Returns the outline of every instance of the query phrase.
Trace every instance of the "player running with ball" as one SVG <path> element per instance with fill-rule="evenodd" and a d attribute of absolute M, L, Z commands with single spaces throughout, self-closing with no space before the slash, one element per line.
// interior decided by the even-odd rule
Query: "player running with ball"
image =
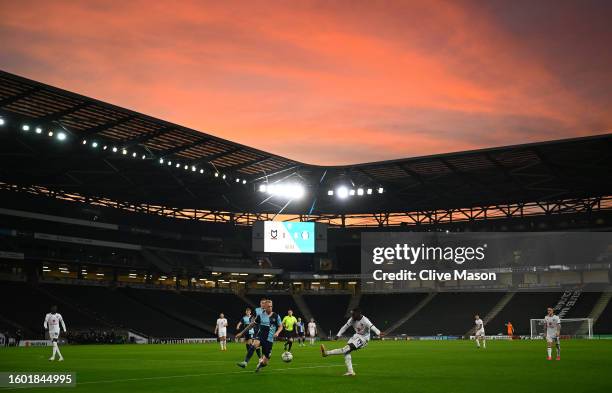
<path fill-rule="evenodd" d="M 552 307 L 548 307 L 547 314 L 544 319 L 546 328 L 547 354 L 547 360 L 552 360 L 552 343 L 555 342 L 557 355 L 556 360 L 560 360 L 560 339 L 561 325 L 560 318 L 554 314 L 554 310 Z"/>
<path fill-rule="evenodd" d="M 356 308 L 351 311 L 351 318 L 342 327 L 337 334 L 337 338 L 341 337 L 346 330 L 352 326 L 355 332 L 355 333 L 348 341 L 347 345 L 341 348 L 329 350 L 327 350 L 323 344 L 320 346 L 322 356 L 325 357 L 332 355 L 344 355 L 347 372 L 343 375 L 348 376 L 355 376 L 354 369 L 353 371 L 351 352 L 364 348 L 368 343 L 370 339 L 370 331 L 372 331 L 376 334 L 381 337 L 384 335 L 379 329 L 375 327 L 367 317 L 363 316 L 360 309 Z"/>
<path fill-rule="evenodd" d="M 262 355 L 256 368 L 255 372 L 259 372 L 260 369 L 267 366 L 271 356 L 274 339 L 278 337 L 283 328 L 282 322 L 280 316 L 276 313 L 272 311 L 273 305 L 272 300 L 266 300 L 264 312 L 260 314 L 239 333 L 236 335 L 236 339 L 240 338 L 243 334 L 254 326 L 259 324 L 259 328 L 256 334 L 257 336 L 254 340 L 252 345 L 249 349 L 244 361 L 237 364 L 240 368 L 245 368 L 250 358 L 253 354 L 256 348 L 262 347 Z"/>

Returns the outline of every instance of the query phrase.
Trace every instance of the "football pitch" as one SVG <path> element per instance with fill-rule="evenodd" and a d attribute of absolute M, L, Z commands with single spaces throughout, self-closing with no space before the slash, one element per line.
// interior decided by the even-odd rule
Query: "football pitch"
<path fill-rule="evenodd" d="M 45 392 L 68 390 L 81 393 L 108 392 L 278 392 L 284 391 L 321 393 L 334 392 L 445 392 L 472 393 L 476 391 L 517 392 L 612 392 L 612 340 L 571 340 L 562 342 L 562 361 L 549 361 L 545 360 L 545 345 L 543 341 L 488 341 L 488 349 L 477 349 L 472 341 L 397 341 L 371 342 L 368 348 L 352 353 L 356 377 L 344 377 L 345 368 L 343 356 L 320 357 L 318 346 L 293 347 L 294 359 L 291 363 L 283 363 L 280 358 L 282 343 L 276 343 L 271 364 L 258 374 L 253 372 L 256 362 L 256 355 L 245 371 L 234 365 L 244 357 L 244 344 L 228 344 L 228 352 L 220 352 L 217 344 L 137 345 L 97 345 L 63 346 L 61 350 L 65 358 L 64 362 L 49 362 L 50 348 L 41 347 L 21 348 L 0 348 L 0 372 L 14 371 L 43 372 L 57 371 L 76 372 L 78 385 L 74 388 L 44 388 Z M 328 348 L 340 347 L 344 342 L 326 342 Z M 23 388 L 18 391 L 30 391 L 41 388 Z M 13 388 L 0 388 L 7 391 L 17 391 Z"/>

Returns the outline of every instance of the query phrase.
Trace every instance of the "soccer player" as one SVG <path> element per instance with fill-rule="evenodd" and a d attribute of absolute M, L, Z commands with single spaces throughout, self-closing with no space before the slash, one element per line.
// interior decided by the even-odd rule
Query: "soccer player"
<path fill-rule="evenodd" d="M 49 359 L 49 361 L 54 361 L 56 354 L 59 356 L 59 361 L 63 361 L 64 359 L 59 349 L 58 344 L 58 340 L 60 333 L 60 323 L 63 330 L 66 334 L 66 326 L 64 321 L 61 315 L 57 311 L 57 306 L 53 305 L 51 308 L 50 313 L 46 314 L 43 326 L 46 329 L 48 329 L 49 337 L 52 341 L 53 350 L 52 355 Z"/>
<path fill-rule="evenodd" d="M 284 350 L 290 352 L 291 350 L 294 338 L 296 336 L 295 325 L 297 324 L 297 320 L 293 314 L 293 312 L 290 308 L 288 311 L 288 315 L 282 319 L 283 329 L 283 336 L 285 337 L 286 341 L 284 345 Z"/>
<path fill-rule="evenodd" d="M 301 318 L 298 318 L 296 326 L 296 329 L 298 337 L 298 344 L 301 346 L 305 346 L 305 328 L 304 323 Z"/>
<path fill-rule="evenodd" d="M 554 314 L 554 309 L 551 307 L 547 307 L 547 314 L 544 319 L 546 327 L 547 354 L 547 360 L 552 360 L 552 343 L 555 342 L 556 346 L 556 351 L 557 355 L 556 360 L 560 360 L 560 339 L 561 325 L 560 318 Z"/>
<path fill-rule="evenodd" d="M 225 318 L 223 313 L 222 312 L 216 322 L 215 331 L 214 333 L 217 334 L 221 349 L 221 351 L 226 351 L 227 349 L 226 345 L 227 333 L 227 327 L 228 323 L 226 318 Z"/>
<path fill-rule="evenodd" d="M 507 335 L 511 338 L 513 338 L 514 334 L 514 329 L 512 324 L 509 320 L 506 324 L 507 330 Z"/>
<path fill-rule="evenodd" d="M 252 320 L 251 308 L 247 307 L 245 310 L 245 314 L 242 318 L 238 323 L 236 329 L 238 331 L 240 331 L 241 326 L 247 326 Z M 252 340 L 254 336 L 255 331 L 253 327 L 247 331 L 244 336 L 245 340 L 245 343 L 247 351 L 252 344 Z"/>
<path fill-rule="evenodd" d="M 482 347 L 481 346 L 481 342 L 482 342 L 482 346 L 485 350 L 486 348 L 486 340 L 485 335 L 484 324 L 482 320 L 477 313 L 474 318 L 475 318 L 475 339 L 477 347 L 478 348 Z"/>
<path fill-rule="evenodd" d="M 367 317 L 363 316 L 360 309 L 356 308 L 351 311 L 351 317 L 342 327 L 337 334 L 335 338 L 340 338 L 347 329 L 352 326 L 355 332 L 355 333 L 348 341 L 347 345 L 341 348 L 330 350 L 326 350 L 325 346 L 321 344 L 320 348 L 322 356 L 325 357 L 332 355 L 344 355 L 347 372 L 343 375 L 348 376 L 356 376 L 352 366 L 352 361 L 351 352 L 364 348 L 368 343 L 370 339 L 370 330 L 382 338 L 383 334 L 378 328 L 377 329 Z"/>
<path fill-rule="evenodd" d="M 310 345 L 314 345 L 315 340 L 317 332 L 317 326 L 314 319 L 312 318 L 311 318 L 309 323 L 308 324 L 308 333 L 310 344 Z"/>
<path fill-rule="evenodd" d="M 274 339 L 277 338 L 283 329 L 283 325 L 280 316 L 273 311 L 273 303 L 271 300 L 267 300 L 265 304 L 265 308 L 263 313 L 259 315 L 241 332 L 236 335 L 237 338 L 241 337 L 246 331 L 255 325 L 259 325 L 257 335 L 244 361 L 237 364 L 240 368 L 245 368 L 250 358 L 254 352 L 255 348 L 260 347 L 262 348 L 262 356 L 259 361 L 257 366 L 255 372 L 259 372 L 260 369 L 267 366 L 271 356 Z"/>

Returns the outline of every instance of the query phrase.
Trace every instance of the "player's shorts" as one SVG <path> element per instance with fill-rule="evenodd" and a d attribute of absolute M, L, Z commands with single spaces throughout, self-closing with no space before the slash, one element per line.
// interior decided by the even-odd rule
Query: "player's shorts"
<path fill-rule="evenodd" d="M 272 348 L 273 346 L 273 342 L 271 342 L 266 339 L 267 340 L 260 340 L 261 350 L 262 348 L 262 353 L 266 358 L 271 359 Z"/>
<path fill-rule="evenodd" d="M 219 329 L 218 332 L 218 337 L 226 337 L 227 335 L 227 329 L 225 328 L 221 329 Z"/>
<path fill-rule="evenodd" d="M 479 330 L 475 332 L 475 336 L 485 336 L 485 332 L 484 329 L 479 329 Z"/>
<path fill-rule="evenodd" d="M 556 341 L 558 337 L 556 335 L 556 331 L 555 333 L 549 334 L 547 332 L 546 337 L 546 341 L 550 343 L 555 342 L 557 342 Z"/>
<path fill-rule="evenodd" d="M 304 338 L 303 337 L 305 336 L 305 332 L 303 331 L 299 332 L 299 330 L 297 334 L 299 338 L 300 337 Z"/>
<path fill-rule="evenodd" d="M 365 347 L 369 344 L 367 338 L 361 335 L 355 334 L 348 340 L 348 344 L 350 345 L 352 344 L 355 348 L 356 349 L 360 349 Z"/>
<path fill-rule="evenodd" d="M 316 331 L 310 330 L 309 331 L 309 336 L 312 337 L 316 337 Z"/>
<path fill-rule="evenodd" d="M 293 338 L 297 336 L 296 331 L 294 330 L 288 331 L 290 330 L 283 330 L 282 332 L 282 336 L 286 338 Z"/>
<path fill-rule="evenodd" d="M 49 331 L 49 337 L 51 340 L 60 338 L 59 337 L 60 333 L 59 331 Z"/>
<path fill-rule="evenodd" d="M 244 337 L 245 340 L 249 340 L 254 338 L 254 333 L 246 332 L 243 337 Z"/>

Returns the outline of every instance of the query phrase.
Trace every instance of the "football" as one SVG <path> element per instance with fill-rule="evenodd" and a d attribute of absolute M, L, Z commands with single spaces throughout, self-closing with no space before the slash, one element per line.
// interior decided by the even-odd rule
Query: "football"
<path fill-rule="evenodd" d="M 282 353 L 281 357 L 284 362 L 288 363 L 292 361 L 293 357 L 292 353 L 287 351 L 286 351 Z"/>

